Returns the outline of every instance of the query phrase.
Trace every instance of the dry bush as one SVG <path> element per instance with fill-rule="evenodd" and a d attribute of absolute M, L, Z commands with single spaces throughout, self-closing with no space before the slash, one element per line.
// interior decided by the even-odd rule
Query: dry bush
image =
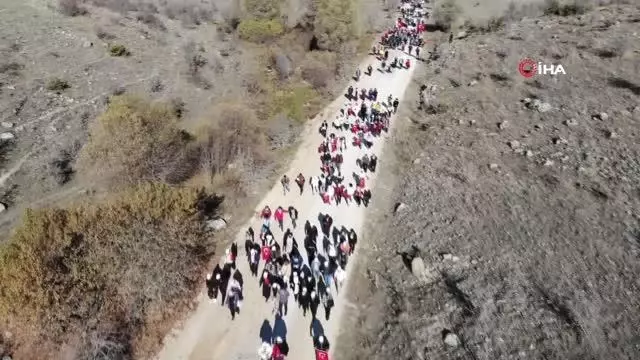
<path fill-rule="evenodd" d="M 189 188 L 177 188 L 155 183 L 147 183 L 129 189 L 99 204 L 83 204 L 63 209 L 26 210 L 20 225 L 9 241 L 0 248 L 0 324 L 18 333 L 25 329 L 38 330 L 21 345 L 26 349 L 42 340 L 56 344 L 75 343 L 77 358 L 108 359 L 107 354 L 141 358 L 148 357 L 160 339 L 155 337 L 170 329 L 172 319 L 183 307 L 199 283 L 201 271 L 207 260 L 212 245 L 204 234 L 199 207 L 206 196 L 203 192 Z M 58 359 L 60 354 L 43 352 L 37 358 Z M 15 358 L 27 358 L 20 349 L 16 349 Z M 20 325 L 13 329 L 9 323 Z"/>
<path fill-rule="evenodd" d="M 86 8 L 81 5 L 81 0 L 58 0 L 58 11 L 64 15 L 69 16 L 77 16 L 86 15 L 88 12 Z"/>
<path fill-rule="evenodd" d="M 167 29 L 165 24 L 159 19 L 157 15 L 152 12 L 148 11 L 144 11 L 135 16 L 138 21 L 143 23 L 151 28 L 163 31 Z"/>
<path fill-rule="evenodd" d="M 272 40 L 284 33 L 284 28 L 281 22 L 274 19 L 270 20 L 258 19 L 244 19 L 238 25 L 238 33 L 241 39 L 251 42 L 258 43 L 263 43 L 267 41 Z"/>
<path fill-rule="evenodd" d="M 245 7 L 248 14 L 249 15 L 254 18 L 269 20 L 278 18 L 280 16 L 281 10 L 280 12 L 281 2 L 278 0 L 245 0 Z"/>
<path fill-rule="evenodd" d="M 3 74 L 9 76 L 13 76 L 15 77 L 20 75 L 22 70 L 24 69 L 24 65 L 20 63 L 16 62 L 8 62 L 10 63 L 0 64 L 0 74 Z"/>
<path fill-rule="evenodd" d="M 106 180 L 116 183 L 129 183 L 144 180 L 165 180 L 180 161 L 188 140 L 184 133 L 178 128 L 176 113 L 170 105 L 161 103 L 154 103 L 142 98 L 124 95 L 112 98 L 108 108 L 90 128 L 90 136 L 79 157 L 79 166 L 85 176 L 97 174 Z"/>
<path fill-rule="evenodd" d="M 112 34 L 107 31 L 101 27 L 97 26 L 95 29 L 95 33 L 99 40 L 107 41 L 114 40 L 116 37 Z"/>
<path fill-rule="evenodd" d="M 46 89 L 50 91 L 60 92 L 70 88 L 70 84 L 66 81 L 59 78 L 52 78 L 47 82 Z"/>
<path fill-rule="evenodd" d="M 567 16 L 584 14 L 591 8 L 592 4 L 589 0 L 545 0 L 544 9 L 544 14 L 546 15 Z"/>
<path fill-rule="evenodd" d="M 354 38 L 358 31 L 356 27 L 357 12 L 354 1 L 332 0 L 320 0 L 317 4 L 317 11 L 314 23 L 314 33 L 318 41 L 318 47 L 322 50 L 330 50 L 337 51 L 341 45 Z"/>
<path fill-rule="evenodd" d="M 237 160 L 247 159 L 260 162 L 269 159 L 266 145 L 265 128 L 256 115 L 246 104 L 223 103 L 214 108 L 210 117 L 206 118 L 206 125 L 198 131 L 198 141 L 203 169 L 212 177 L 222 174 Z"/>
<path fill-rule="evenodd" d="M 308 82 L 316 89 L 320 89 L 325 88 L 329 84 L 331 73 L 327 66 L 321 62 L 317 60 L 313 59 L 307 59 L 301 66 L 301 75 L 304 80 Z"/>
<path fill-rule="evenodd" d="M 442 31 L 449 31 L 454 23 L 458 20 L 458 18 L 461 13 L 461 9 L 454 0 L 444 0 L 436 4 L 433 15 L 434 22 L 436 27 Z"/>
<path fill-rule="evenodd" d="M 119 44 L 111 44 L 108 49 L 111 56 L 117 57 L 128 56 L 130 55 L 130 51 L 123 45 Z"/>
<path fill-rule="evenodd" d="M 165 5 L 165 15 L 171 19 L 180 20 L 184 26 L 196 26 L 213 20 L 216 7 L 212 4 L 204 1 L 182 1 L 178 2 L 170 2 Z"/>

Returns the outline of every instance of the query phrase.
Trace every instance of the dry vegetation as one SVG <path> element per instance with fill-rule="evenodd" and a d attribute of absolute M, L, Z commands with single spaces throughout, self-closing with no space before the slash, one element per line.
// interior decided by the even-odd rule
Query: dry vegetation
<path fill-rule="evenodd" d="M 62 358 L 65 353 L 79 359 L 121 359 L 147 356 L 154 350 L 157 337 L 170 328 L 173 316 L 184 308 L 187 300 L 199 284 L 202 268 L 207 261 L 213 245 L 203 231 L 202 214 L 198 207 L 205 199 L 205 194 L 197 190 L 150 183 L 137 186 L 98 204 L 83 204 L 63 209 L 28 210 L 12 238 L 0 249 L 0 314 L 13 334 L 14 356 L 19 359 Z"/>
<path fill-rule="evenodd" d="M 638 39 L 640 8 L 634 3 L 597 7 L 576 16 L 574 10 L 555 10 L 550 15 L 511 21 L 496 32 L 472 35 L 449 43 L 447 34 L 428 34 L 435 47 L 411 91 L 412 98 L 398 118 L 401 129 L 393 146 L 396 151 L 381 160 L 386 164 L 396 164 L 381 181 L 386 186 L 375 189 L 377 211 L 365 236 L 370 247 L 358 256 L 366 261 L 357 265 L 351 302 L 357 306 L 343 322 L 345 339 L 338 344 L 339 358 L 357 359 L 639 359 L 640 287 L 638 281 L 640 245 L 640 195 L 637 184 L 640 179 L 640 125 L 638 61 L 640 46 Z M 517 62 L 525 57 L 563 64 L 569 74 L 525 79 L 517 73 Z M 444 106 L 440 112 L 418 107 L 418 86 L 436 85 L 431 104 Z M 423 259 L 423 272 L 408 264 L 414 254 Z"/>

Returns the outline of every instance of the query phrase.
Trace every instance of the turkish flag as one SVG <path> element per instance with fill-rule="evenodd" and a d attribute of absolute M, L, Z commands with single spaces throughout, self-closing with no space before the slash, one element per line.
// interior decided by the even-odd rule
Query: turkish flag
<path fill-rule="evenodd" d="M 317 360 L 329 360 L 329 357 L 328 352 L 319 349 L 315 349 L 316 359 Z"/>

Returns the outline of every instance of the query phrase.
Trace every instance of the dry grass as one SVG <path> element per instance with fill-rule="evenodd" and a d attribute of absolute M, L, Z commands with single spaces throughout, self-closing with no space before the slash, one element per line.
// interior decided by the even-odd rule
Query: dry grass
<path fill-rule="evenodd" d="M 455 0 L 442 0 L 436 4 L 433 14 L 433 19 L 436 27 L 443 31 L 449 31 L 457 20 L 461 13 L 461 9 L 458 5 Z"/>
<path fill-rule="evenodd" d="M 153 103 L 142 98 L 131 96 L 113 97 L 107 111 L 97 119 L 90 129 L 90 138 L 80 153 L 79 166 L 83 175 L 98 178 L 114 184 L 133 183 L 142 180 L 167 180 L 180 162 L 182 161 L 188 138 L 177 126 L 177 118 L 175 110 L 167 104 Z"/>
<path fill-rule="evenodd" d="M 247 104 L 233 103 L 225 103 L 215 106 L 211 112 L 211 116 L 202 120 L 205 124 L 198 132 L 197 142 L 200 149 L 202 167 L 213 181 L 214 177 L 225 173 L 233 163 L 239 160 L 263 162 L 268 159 L 267 141 L 264 134 L 266 127 L 257 117 Z"/>
<path fill-rule="evenodd" d="M 238 26 L 238 33 L 241 39 L 256 43 L 263 43 L 276 38 L 284 33 L 284 27 L 280 21 L 273 19 L 268 20 L 262 19 L 247 19 L 241 21 Z"/>
<path fill-rule="evenodd" d="M 324 52 L 310 52 L 304 61 L 301 65 L 301 75 L 303 79 L 312 85 L 314 89 L 320 90 L 326 88 L 334 79 L 336 75 L 336 63 L 335 54 Z"/>
<path fill-rule="evenodd" d="M 357 14 L 355 2 L 351 0 L 319 0 L 316 4 L 317 12 L 314 23 L 314 33 L 317 38 L 320 49 L 336 51 L 343 44 L 354 39 L 361 29 L 357 29 Z"/>
<path fill-rule="evenodd" d="M 11 240 L 0 249 L 0 312 L 4 326 L 12 330 L 21 343 L 20 349 L 13 355 L 17 358 L 30 358 L 23 351 L 35 347 L 49 348 L 66 344 L 72 347 L 76 358 L 98 359 L 101 353 L 112 354 L 106 359 L 118 354 L 145 357 L 155 346 L 155 336 L 167 330 L 173 316 L 185 305 L 185 301 L 199 282 L 201 268 L 207 260 L 212 244 L 203 233 L 199 207 L 205 196 L 201 191 L 150 183 L 134 187 L 97 205 L 84 204 L 64 209 L 28 210 Z M 60 353 L 55 351 L 43 357 L 60 358 Z"/>
<path fill-rule="evenodd" d="M 80 0 L 58 0 L 58 11 L 64 15 L 69 16 L 80 16 L 88 14 L 87 8 L 82 5 Z"/>

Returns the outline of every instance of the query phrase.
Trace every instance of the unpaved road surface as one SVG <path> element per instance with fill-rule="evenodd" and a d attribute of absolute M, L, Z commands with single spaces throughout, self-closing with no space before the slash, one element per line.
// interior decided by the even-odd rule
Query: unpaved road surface
<path fill-rule="evenodd" d="M 158 357 L 164 360 L 199 359 L 256 359 L 260 343 L 260 329 L 265 320 L 274 326 L 273 301 L 266 303 L 261 295 L 258 279 L 250 277 L 250 273 L 244 252 L 244 232 L 249 225 L 259 232 L 261 220 L 254 217 L 235 238 L 239 246 L 238 268 L 244 276 L 244 302 L 240 313 L 233 322 L 227 308 L 210 302 L 203 291 L 197 309 L 185 323 L 183 329 L 174 331 L 174 336 L 165 341 L 165 346 Z M 279 181 L 256 208 L 256 212 L 268 204 L 274 210 L 279 206 L 286 208 L 292 204 L 299 212 L 299 223 L 303 224 L 307 220 L 319 227 L 318 213 L 328 213 L 334 218 L 334 226 L 353 228 L 360 234 L 366 210 L 353 204 L 339 206 L 324 204 L 318 195 L 312 195 L 308 186 L 301 196 L 293 180 L 301 171 L 307 178 L 320 175 L 320 163 L 317 149 L 322 139 L 317 130 L 324 118 L 330 123 L 336 116 L 347 98 L 340 96 L 326 110 L 313 120 L 303 134 L 304 138 L 287 174 L 292 180 L 292 192 L 284 195 Z M 289 359 L 314 359 L 314 351 L 309 331 L 312 316 L 303 317 L 291 295 L 289 305 L 289 313 L 285 318 L 287 334 L 286 338 L 290 348 Z M 351 84 L 355 88 L 375 88 L 379 90 L 378 100 L 386 99 L 390 93 L 401 100 L 406 88 L 410 83 L 415 64 L 409 69 L 396 70 L 390 74 L 374 70 L 372 76 L 363 75 L 359 82 Z M 380 155 L 387 134 L 377 138 L 372 149 L 366 150 L 349 146 L 344 153 L 343 173 L 347 182 L 353 182 L 352 174 L 358 171 L 355 160 L 367 153 Z M 349 309 L 344 296 L 345 290 L 336 295 L 333 287 L 336 306 L 332 311 L 330 321 L 325 321 L 324 310 L 319 308 L 318 315 L 333 350 L 338 329 L 341 312 Z M 304 227 L 300 225 L 292 231 L 299 244 L 302 255 L 306 259 L 302 242 L 304 238 Z M 361 68 L 371 64 L 376 68 L 379 61 L 369 56 Z M 276 226 L 272 226 L 275 238 L 281 240 L 283 233 Z M 391 52 L 390 57 L 408 57 L 404 54 Z M 368 178 L 367 187 L 372 188 L 372 179 Z M 291 223 L 285 218 L 285 229 Z M 371 202 L 375 207 L 375 191 Z M 349 261 L 353 263 L 358 250 Z M 358 246 L 362 245 L 364 239 L 359 239 Z M 348 290 L 348 278 L 344 289 Z M 377 169 L 384 169 L 383 163 Z M 350 265 L 346 268 L 349 274 Z"/>

